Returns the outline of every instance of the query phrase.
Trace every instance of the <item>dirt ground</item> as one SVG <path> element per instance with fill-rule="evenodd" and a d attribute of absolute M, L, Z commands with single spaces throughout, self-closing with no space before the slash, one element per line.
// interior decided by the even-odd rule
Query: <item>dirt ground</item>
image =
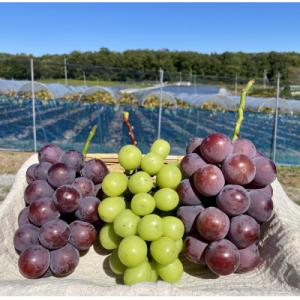
<path fill-rule="evenodd" d="M 278 179 L 283 186 L 289 197 L 294 201 L 300 205 L 300 167 L 289 167 L 277 166 L 278 175 Z M 18 152 L 0 151 L 0 174 L 10 174 L 14 175 L 26 159 L 30 157 L 33 154 L 30 152 Z M 7 186 L 5 190 L 9 189 Z"/>
<path fill-rule="evenodd" d="M 0 174 L 16 174 L 17 171 L 23 163 L 25 161 L 33 154 L 30 152 L 16 152 L 0 151 Z"/>

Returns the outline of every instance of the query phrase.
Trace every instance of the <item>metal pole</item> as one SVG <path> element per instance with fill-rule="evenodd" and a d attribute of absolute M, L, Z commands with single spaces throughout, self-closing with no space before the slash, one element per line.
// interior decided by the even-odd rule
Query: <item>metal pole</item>
<path fill-rule="evenodd" d="M 280 74 L 278 71 L 277 77 L 277 81 L 276 96 L 276 100 L 275 117 L 274 129 L 273 142 L 273 160 L 275 164 L 276 162 L 276 151 L 277 137 L 277 133 L 278 115 L 278 104 L 280 93 Z"/>
<path fill-rule="evenodd" d="M 267 74 L 267 70 L 265 69 L 264 68 L 263 81 L 263 87 L 265 90 L 266 86 Z"/>
<path fill-rule="evenodd" d="M 182 82 L 182 72 L 180 70 L 179 74 L 180 76 L 180 80 L 179 81 L 181 86 Z"/>
<path fill-rule="evenodd" d="M 159 110 L 158 127 L 158 132 L 157 136 L 159 140 L 160 139 L 161 131 L 161 126 L 162 104 L 162 100 L 163 86 L 163 82 L 164 70 L 162 69 L 159 70 L 160 82 L 160 101 Z"/>
<path fill-rule="evenodd" d="M 236 72 L 235 79 L 235 96 L 237 96 L 237 81 L 238 77 Z"/>
<path fill-rule="evenodd" d="M 35 153 L 37 150 L 36 132 L 36 120 L 35 103 L 35 98 L 34 81 L 34 65 L 32 57 L 30 60 L 31 74 L 31 81 L 32 99 L 32 107 L 33 125 L 33 132 L 34 148 Z"/>
<path fill-rule="evenodd" d="M 65 81 L 65 85 L 68 85 L 68 81 L 67 68 L 67 60 L 65 57 L 64 62 L 64 67 Z"/>
<path fill-rule="evenodd" d="M 194 74 L 193 78 L 194 84 L 194 92 L 197 93 L 197 74 Z"/>

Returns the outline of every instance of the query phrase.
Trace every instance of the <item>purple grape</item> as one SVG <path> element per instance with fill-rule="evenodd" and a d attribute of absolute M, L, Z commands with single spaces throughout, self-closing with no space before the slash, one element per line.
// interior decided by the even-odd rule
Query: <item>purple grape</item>
<path fill-rule="evenodd" d="M 209 135 L 202 141 L 202 142 L 200 146 L 200 152 L 202 157 L 207 161 L 213 164 L 217 164 L 221 163 L 225 160 L 227 156 L 231 154 L 233 148 L 231 140 L 225 135 L 220 133 L 214 133 Z"/>
<path fill-rule="evenodd" d="M 194 224 L 197 217 L 200 213 L 204 211 L 204 207 L 201 205 L 198 205 L 194 206 L 182 206 L 178 208 L 177 213 L 177 217 L 181 219 L 184 224 L 185 228 L 185 232 L 189 232 L 192 231 L 193 227 Z"/>
<path fill-rule="evenodd" d="M 254 191 L 258 191 L 263 193 L 267 198 L 272 198 L 273 194 L 273 189 L 271 185 L 270 184 L 264 187 L 265 188 L 255 189 L 248 189 L 248 192 Z"/>
<path fill-rule="evenodd" d="M 35 175 L 35 170 L 38 165 L 39 164 L 34 164 L 32 165 L 27 169 L 26 174 L 26 180 L 28 184 L 29 184 L 34 181 L 36 180 Z"/>
<path fill-rule="evenodd" d="M 63 185 L 70 184 L 75 180 L 76 174 L 75 170 L 67 167 L 68 166 L 62 163 L 58 163 L 51 166 L 51 167 L 48 172 L 47 180 L 53 187 L 57 188 Z"/>
<path fill-rule="evenodd" d="M 251 271 L 257 267 L 262 261 L 258 248 L 258 247 L 255 243 L 243 249 L 239 249 L 240 257 L 240 263 L 238 268 L 236 272 L 239 273 L 243 273 Z"/>
<path fill-rule="evenodd" d="M 181 204 L 184 205 L 201 205 L 202 203 L 195 191 L 195 190 L 191 183 L 189 179 L 183 179 L 177 188 L 176 190 L 180 199 Z"/>
<path fill-rule="evenodd" d="M 247 214 L 254 218 L 254 219 L 260 223 L 266 222 L 271 216 L 272 215 L 273 207 L 273 202 L 271 198 L 266 196 L 264 193 L 258 190 L 256 191 L 254 190 L 249 193 L 251 201 Z"/>
<path fill-rule="evenodd" d="M 236 185 L 227 185 L 223 187 L 223 188 L 217 196 L 216 199 L 216 203 L 218 207 L 219 208 L 228 215 L 231 216 L 241 215 L 247 211 L 250 205 L 250 197 L 246 189 L 245 190 L 242 186 Z"/>
<path fill-rule="evenodd" d="M 39 240 L 42 245 L 46 248 L 51 250 L 60 248 L 66 245 L 70 236 L 70 230 L 69 225 L 65 222 L 61 220 L 54 220 L 46 223 L 41 227 L 39 236 Z"/>
<path fill-rule="evenodd" d="M 230 225 L 230 221 L 227 215 L 217 208 L 213 207 L 209 207 L 199 214 L 196 220 L 196 226 L 199 233 L 202 237 L 209 241 L 214 241 L 223 239 L 227 234 L 229 230 Z"/>
<path fill-rule="evenodd" d="M 18 216 L 18 225 L 21 226 L 25 224 L 30 224 L 30 221 L 28 217 L 29 209 L 29 207 L 26 207 L 22 209 Z"/>
<path fill-rule="evenodd" d="M 248 156 L 241 154 L 235 154 L 237 155 L 233 155 L 226 158 L 222 165 L 222 169 L 225 179 L 228 183 L 240 185 L 246 185 L 251 182 L 254 178 L 256 170 L 255 166 L 252 160 Z"/>
<path fill-rule="evenodd" d="M 13 240 L 15 249 L 20 252 L 22 252 L 28 248 L 28 247 L 39 244 L 39 239 L 38 241 L 39 233 L 39 228 L 31 224 L 25 224 L 18 228 L 14 235 L 14 239 Z"/>
<path fill-rule="evenodd" d="M 53 274 L 50 268 L 50 266 L 45 273 L 40 277 L 43 278 L 48 278 L 52 276 L 53 276 Z"/>
<path fill-rule="evenodd" d="M 186 148 L 186 154 L 188 154 L 194 152 L 201 144 L 203 140 L 203 139 L 199 137 L 195 137 L 191 139 L 188 144 Z"/>
<path fill-rule="evenodd" d="M 258 189 L 258 191 L 260 191 L 265 194 L 266 197 L 271 198 L 272 198 L 273 194 L 273 189 L 271 185 L 270 184 L 265 187 L 261 189 Z"/>
<path fill-rule="evenodd" d="M 42 162 L 36 166 L 35 171 L 35 178 L 39 180 L 47 180 L 48 171 L 52 165 L 51 163 L 47 162 Z"/>
<path fill-rule="evenodd" d="M 95 187 L 93 181 L 87 178 L 83 177 L 79 177 L 74 180 L 72 185 L 76 187 L 80 192 L 82 196 L 83 197 L 90 196 L 94 196 L 95 194 Z"/>
<path fill-rule="evenodd" d="M 54 192 L 53 197 L 54 203 L 59 212 L 64 213 L 70 213 L 75 211 L 78 207 L 81 196 L 79 191 L 74 187 L 71 185 L 65 185 L 61 186 Z"/>
<path fill-rule="evenodd" d="M 253 243 L 258 241 L 260 237 L 260 227 L 258 223 L 251 217 L 247 215 L 239 215 L 241 216 L 236 216 L 231 219 L 231 221 L 229 233 L 230 240 L 239 248 L 245 248 L 252 244 Z"/>
<path fill-rule="evenodd" d="M 276 178 L 277 172 L 276 167 L 273 161 L 265 157 L 257 157 L 254 159 L 254 163 L 256 168 L 256 172 L 255 176 L 253 180 L 253 184 L 257 187 L 264 187 L 269 184 L 273 182 Z"/>
<path fill-rule="evenodd" d="M 180 167 L 183 175 L 186 177 L 190 177 L 200 168 L 208 164 L 197 154 L 195 153 L 190 153 L 183 157 L 183 158 L 180 163 Z"/>
<path fill-rule="evenodd" d="M 72 245 L 80 251 L 81 251 L 87 250 L 92 246 L 96 239 L 96 231 L 94 227 L 94 226 L 89 223 L 81 221 L 75 221 L 70 224 L 71 233 L 69 241 Z"/>
<path fill-rule="evenodd" d="M 208 244 L 192 236 L 187 236 L 184 241 L 184 246 L 183 253 L 186 258 L 190 261 L 197 264 L 203 264 L 204 254 L 206 247 L 207 249 Z"/>
<path fill-rule="evenodd" d="M 84 166 L 81 171 L 81 175 L 90 179 L 96 184 L 102 183 L 102 182 L 104 178 L 108 173 L 108 170 L 105 164 L 102 160 L 98 159 L 92 159 L 90 160 L 85 162 L 84 165 Z"/>
<path fill-rule="evenodd" d="M 79 172 L 82 168 L 84 164 L 84 158 L 83 154 L 77 151 L 73 150 L 69 150 L 64 153 L 60 159 L 60 163 L 61 162 L 65 164 L 70 168 L 74 169 L 77 172 Z"/>
<path fill-rule="evenodd" d="M 80 199 L 78 208 L 75 212 L 75 216 L 79 219 L 83 221 L 91 223 L 95 222 L 99 219 L 98 212 L 98 208 L 100 201 L 98 198 L 92 196 L 88 196 Z"/>
<path fill-rule="evenodd" d="M 240 139 L 233 141 L 233 149 L 232 154 L 243 154 L 251 158 L 254 158 L 256 155 L 256 148 L 255 146 L 250 140 L 246 139 Z"/>
<path fill-rule="evenodd" d="M 63 247 L 59 249 L 52 251 L 51 252 L 50 268 L 52 272 L 55 276 L 61 277 L 69 275 L 74 272 L 79 262 L 79 256 L 80 258 L 79 251 L 69 243 Z"/>
<path fill-rule="evenodd" d="M 24 198 L 27 204 L 29 204 L 37 199 L 41 198 L 42 197 L 51 197 L 54 192 L 53 188 L 46 182 L 48 181 L 41 180 L 38 180 L 34 181 L 27 186 L 24 193 Z"/>
<path fill-rule="evenodd" d="M 235 272 L 239 266 L 240 260 L 240 255 L 238 250 L 234 244 L 224 238 L 223 240 L 215 241 L 208 245 L 208 247 L 205 253 L 205 261 L 207 265 L 211 271 L 218 275 L 228 275 Z"/>
<path fill-rule="evenodd" d="M 43 247 L 39 245 L 33 245 L 28 248 L 24 251 L 21 254 L 18 261 L 19 270 L 22 275 L 27 278 L 32 279 L 38 278 L 44 275 L 47 271 L 49 267 L 50 263 L 50 252 L 46 249 Z"/>
<path fill-rule="evenodd" d="M 29 209 L 28 216 L 30 221 L 37 226 L 41 226 L 49 221 L 60 218 L 60 214 L 59 212 L 56 208 L 52 199 L 47 197 L 37 199 L 30 204 Z"/>
<path fill-rule="evenodd" d="M 104 195 L 102 188 L 102 184 L 98 184 L 96 185 L 95 185 L 94 189 L 94 193 L 93 195 L 97 197 L 99 199 L 103 199 Z"/>
<path fill-rule="evenodd" d="M 64 152 L 63 151 L 59 146 L 51 144 L 47 144 L 49 145 L 46 145 L 42 148 L 39 150 L 38 155 L 39 162 L 48 162 L 52 164 L 54 164 L 58 163 L 60 159 Z"/>
<path fill-rule="evenodd" d="M 256 152 L 256 156 L 255 154 L 254 158 L 259 157 L 265 157 L 261 152 L 257 151 Z"/>
<path fill-rule="evenodd" d="M 202 167 L 195 172 L 193 176 L 193 183 L 197 191 L 203 195 L 209 197 L 217 195 L 223 187 L 225 183 L 224 177 L 220 169 L 216 166 L 208 164 L 208 165 Z"/>

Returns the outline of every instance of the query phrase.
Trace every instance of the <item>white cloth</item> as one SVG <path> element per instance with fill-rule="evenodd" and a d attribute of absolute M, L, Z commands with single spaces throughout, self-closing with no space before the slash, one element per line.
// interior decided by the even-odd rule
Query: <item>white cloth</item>
<path fill-rule="evenodd" d="M 268 225 L 267 231 L 263 234 L 262 245 L 262 255 L 265 261 L 261 267 L 254 271 L 244 274 L 233 274 L 228 276 L 216 278 L 207 270 L 184 260 L 185 272 L 180 282 L 172 285 L 161 281 L 154 283 L 142 283 L 131 286 L 123 286 L 109 270 L 107 262 L 107 252 L 91 248 L 87 254 L 81 257 L 78 267 L 73 274 L 64 278 L 57 278 L 51 277 L 43 279 L 33 280 L 26 279 L 20 275 L 17 264 L 18 256 L 14 249 L 13 242 L 13 236 L 17 226 L 17 218 L 20 211 L 24 206 L 23 193 L 26 186 L 25 172 L 29 166 L 37 161 L 37 156 L 33 155 L 24 164 L 17 173 L 13 186 L 0 208 L 0 295 L 84 295 L 88 296 L 113 295 L 220 295 L 300 295 L 300 208 L 288 198 L 278 181 L 273 184 L 274 194 L 273 198 L 274 204 L 274 214 Z"/>

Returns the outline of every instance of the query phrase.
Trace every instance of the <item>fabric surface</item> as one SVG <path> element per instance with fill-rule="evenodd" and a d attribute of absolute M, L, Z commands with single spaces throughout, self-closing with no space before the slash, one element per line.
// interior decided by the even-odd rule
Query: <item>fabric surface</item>
<path fill-rule="evenodd" d="M 289 199 L 278 181 L 273 183 L 274 194 L 273 198 L 274 204 L 274 213 L 267 225 L 267 230 L 262 229 L 262 248 L 261 252 L 265 262 L 256 270 L 245 274 L 234 274 L 218 278 L 206 269 L 197 265 L 192 264 L 184 260 L 185 272 L 180 282 L 172 285 L 161 281 L 154 283 L 141 283 L 130 287 L 120 284 L 121 280 L 111 273 L 108 266 L 107 252 L 99 246 L 92 247 L 87 254 L 81 257 L 78 267 L 73 274 L 64 278 L 56 278 L 52 277 L 43 279 L 33 280 L 26 279 L 20 275 L 17 265 L 18 257 L 13 245 L 13 236 L 17 226 L 17 218 L 20 211 L 24 206 L 23 194 L 26 184 L 25 174 L 28 167 L 37 161 L 37 155 L 33 155 L 24 164 L 17 173 L 13 186 L 0 208 L 0 218 L 1 222 L 0 231 L 0 295 L 84 295 L 89 296 L 112 295 L 251 295 L 300 295 L 300 207 Z"/>

